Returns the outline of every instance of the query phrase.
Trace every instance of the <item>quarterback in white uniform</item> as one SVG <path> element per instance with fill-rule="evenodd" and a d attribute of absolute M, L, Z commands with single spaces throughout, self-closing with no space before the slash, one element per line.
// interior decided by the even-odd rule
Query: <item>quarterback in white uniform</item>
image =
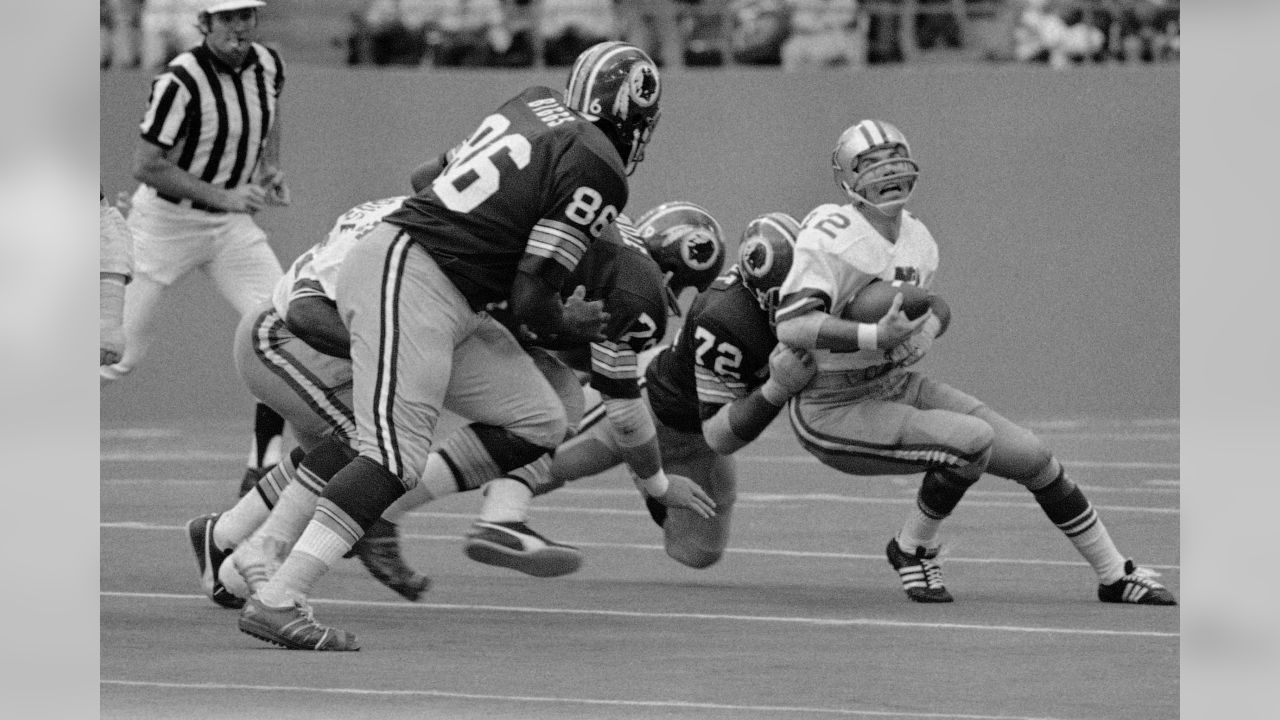
<path fill-rule="evenodd" d="M 938 247 L 928 228 L 904 208 L 920 175 L 904 134 L 884 121 L 863 120 L 848 128 L 839 138 L 832 157 L 835 180 L 851 202 L 818 206 L 804 219 L 776 315 L 779 341 L 814 351 L 819 373 L 791 404 L 790 420 L 801 444 L 824 464 L 852 475 L 924 473 L 915 508 L 885 550 L 910 599 L 919 602 L 951 602 L 938 561 L 940 525 L 984 471 L 1026 486 L 1046 514 L 1097 572 L 1100 601 L 1163 605 L 1177 604 L 1170 592 L 1118 551 L 1097 513 L 1054 456 L 1034 434 L 1002 417 L 976 398 L 906 368 L 921 359 L 945 329 L 951 313 L 940 297 L 930 295 L 931 310 L 911 321 L 901 310 L 901 294 L 878 322 L 859 322 L 841 317 L 848 303 L 873 280 L 899 281 L 930 289 L 938 267 Z"/>

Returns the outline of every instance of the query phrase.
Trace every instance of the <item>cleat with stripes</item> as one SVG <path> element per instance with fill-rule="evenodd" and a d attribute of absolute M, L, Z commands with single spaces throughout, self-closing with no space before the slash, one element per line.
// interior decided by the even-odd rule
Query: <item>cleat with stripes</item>
<path fill-rule="evenodd" d="M 538 534 L 522 522 L 494 522 L 476 521 L 467 535 L 464 551 L 469 558 L 478 562 L 516 570 L 537 577 L 555 577 L 573 573 L 581 567 L 583 560 L 582 554 L 577 548 L 552 541 Z"/>
<path fill-rule="evenodd" d="M 1098 585 L 1098 597 L 1101 602 L 1168 606 L 1177 605 L 1177 601 L 1169 590 L 1153 579 L 1159 574 L 1147 568 L 1137 567 L 1131 559 L 1126 561 L 1124 567 L 1125 575 L 1114 583 Z"/>
<path fill-rule="evenodd" d="M 889 562 L 898 573 L 904 589 L 910 600 L 922 603 L 948 603 L 954 600 L 943 584 L 940 565 L 935 561 L 939 554 L 939 547 L 928 550 L 920 546 L 914 555 L 909 555 L 902 550 L 895 537 L 889 541 L 885 551 Z"/>
<path fill-rule="evenodd" d="M 213 528 L 220 514 L 214 513 L 194 518 L 188 522 L 186 528 L 196 559 L 202 590 L 215 603 L 222 607 L 230 609 L 238 609 L 244 606 L 244 600 L 227 590 L 219 578 L 219 570 L 226 559 L 231 555 L 231 550 L 218 550 L 213 539 Z"/>
<path fill-rule="evenodd" d="M 266 606 L 254 595 L 246 602 L 238 621 L 238 627 L 243 632 L 264 641 L 292 650 L 333 651 L 358 651 L 360 646 L 355 636 L 348 632 L 318 624 L 314 619 L 312 610 L 309 605 L 296 601 L 288 607 L 276 608 Z"/>

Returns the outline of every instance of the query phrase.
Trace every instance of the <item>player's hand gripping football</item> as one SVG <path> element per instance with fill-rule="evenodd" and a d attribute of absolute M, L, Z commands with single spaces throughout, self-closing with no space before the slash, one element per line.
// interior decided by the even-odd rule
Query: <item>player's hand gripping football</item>
<path fill-rule="evenodd" d="M 596 342 L 608 340 L 602 332 L 611 316 L 603 310 L 603 301 L 585 301 L 586 290 L 584 286 L 579 285 L 568 299 L 564 302 L 560 330 L 556 334 L 559 342 L 580 343 Z"/>
<path fill-rule="evenodd" d="M 907 367 L 920 361 L 928 352 L 941 326 L 941 321 L 931 312 L 926 315 L 926 320 L 915 333 L 889 351 L 888 359 L 898 367 Z"/>
<path fill-rule="evenodd" d="M 813 357 L 807 350 L 778 343 L 772 351 L 769 358 L 770 376 L 767 382 L 778 386 L 788 398 L 793 397 L 807 386 L 817 372 L 816 362 Z"/>
<path fill-rule="evenodd" d="M 654 498 L 669 508 L 682 508 L 690 510 L 705 519 L 709 519 L 715 516 L 715 502 L 690 478 L 676 474 L 667 474 L 669 484 L 667 490 L 661 495 Z"/>
<path fill-rule="evenodd" d="M 912 320 L 901 310 L 903 296 L 900 292 L 895 298 L 885 314 L 877 323 L 877 345 L 879 349 L 888 351 L 894 349 L 914 334 L 933 314 L 931 309 Z"/>

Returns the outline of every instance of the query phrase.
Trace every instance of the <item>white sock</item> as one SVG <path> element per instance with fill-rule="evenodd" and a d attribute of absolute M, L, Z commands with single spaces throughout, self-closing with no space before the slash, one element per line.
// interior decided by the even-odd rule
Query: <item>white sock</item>
<path fill-rule="evenodd" d="M 896 537 L 899 545 L 903 552 L 912 555 L 919 547 L 932 548 L 937 545 L 937 536 L 943 520 L 932 517 L 922 512 L 917 505 L 913 509 Z"/>
<path fill-rule="evenodd" d="M 213 542 L 220 550 L 231 548 L 245 539 L 267 519 L 271 512 L 263 500 L 259 492 L 252 490 L 238 500 L 236 505 L 219 517 L 213 528 Z"/>
<path fill-rule="evenodd" d="M 523 522 L 526 518 L 532 499 L 532 491 L 524 484 L 510 478 L 497 478 L 484 485 L 484 498 L 479 518 L 482 522 Z"/>
<path fill-rule="evenodd" d="M 304 531 L 313 515 L 319 497 L 300 483 L 291 483 L 282 491 L 276 506 L 262 526 L 260 534 L 279 540 L 287 548 L 291 547 Z"/>

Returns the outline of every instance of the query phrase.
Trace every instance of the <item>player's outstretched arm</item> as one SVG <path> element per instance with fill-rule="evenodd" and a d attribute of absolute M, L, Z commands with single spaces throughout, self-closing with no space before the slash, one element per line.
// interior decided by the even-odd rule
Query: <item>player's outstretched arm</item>
<path fill-rule="evenodd" d="M 769 361 L 770 377 L 764 384 L 746 396 L 722 406 L 716 413 L 703 422 L 703 435 L 713 450 L 722 455 L 732 454 L 756 439 L 773 420 L 789 400 L 807 386 L 817 372 L 816 362 L 808 351 L 779 343 L 771 353 Z"/>

